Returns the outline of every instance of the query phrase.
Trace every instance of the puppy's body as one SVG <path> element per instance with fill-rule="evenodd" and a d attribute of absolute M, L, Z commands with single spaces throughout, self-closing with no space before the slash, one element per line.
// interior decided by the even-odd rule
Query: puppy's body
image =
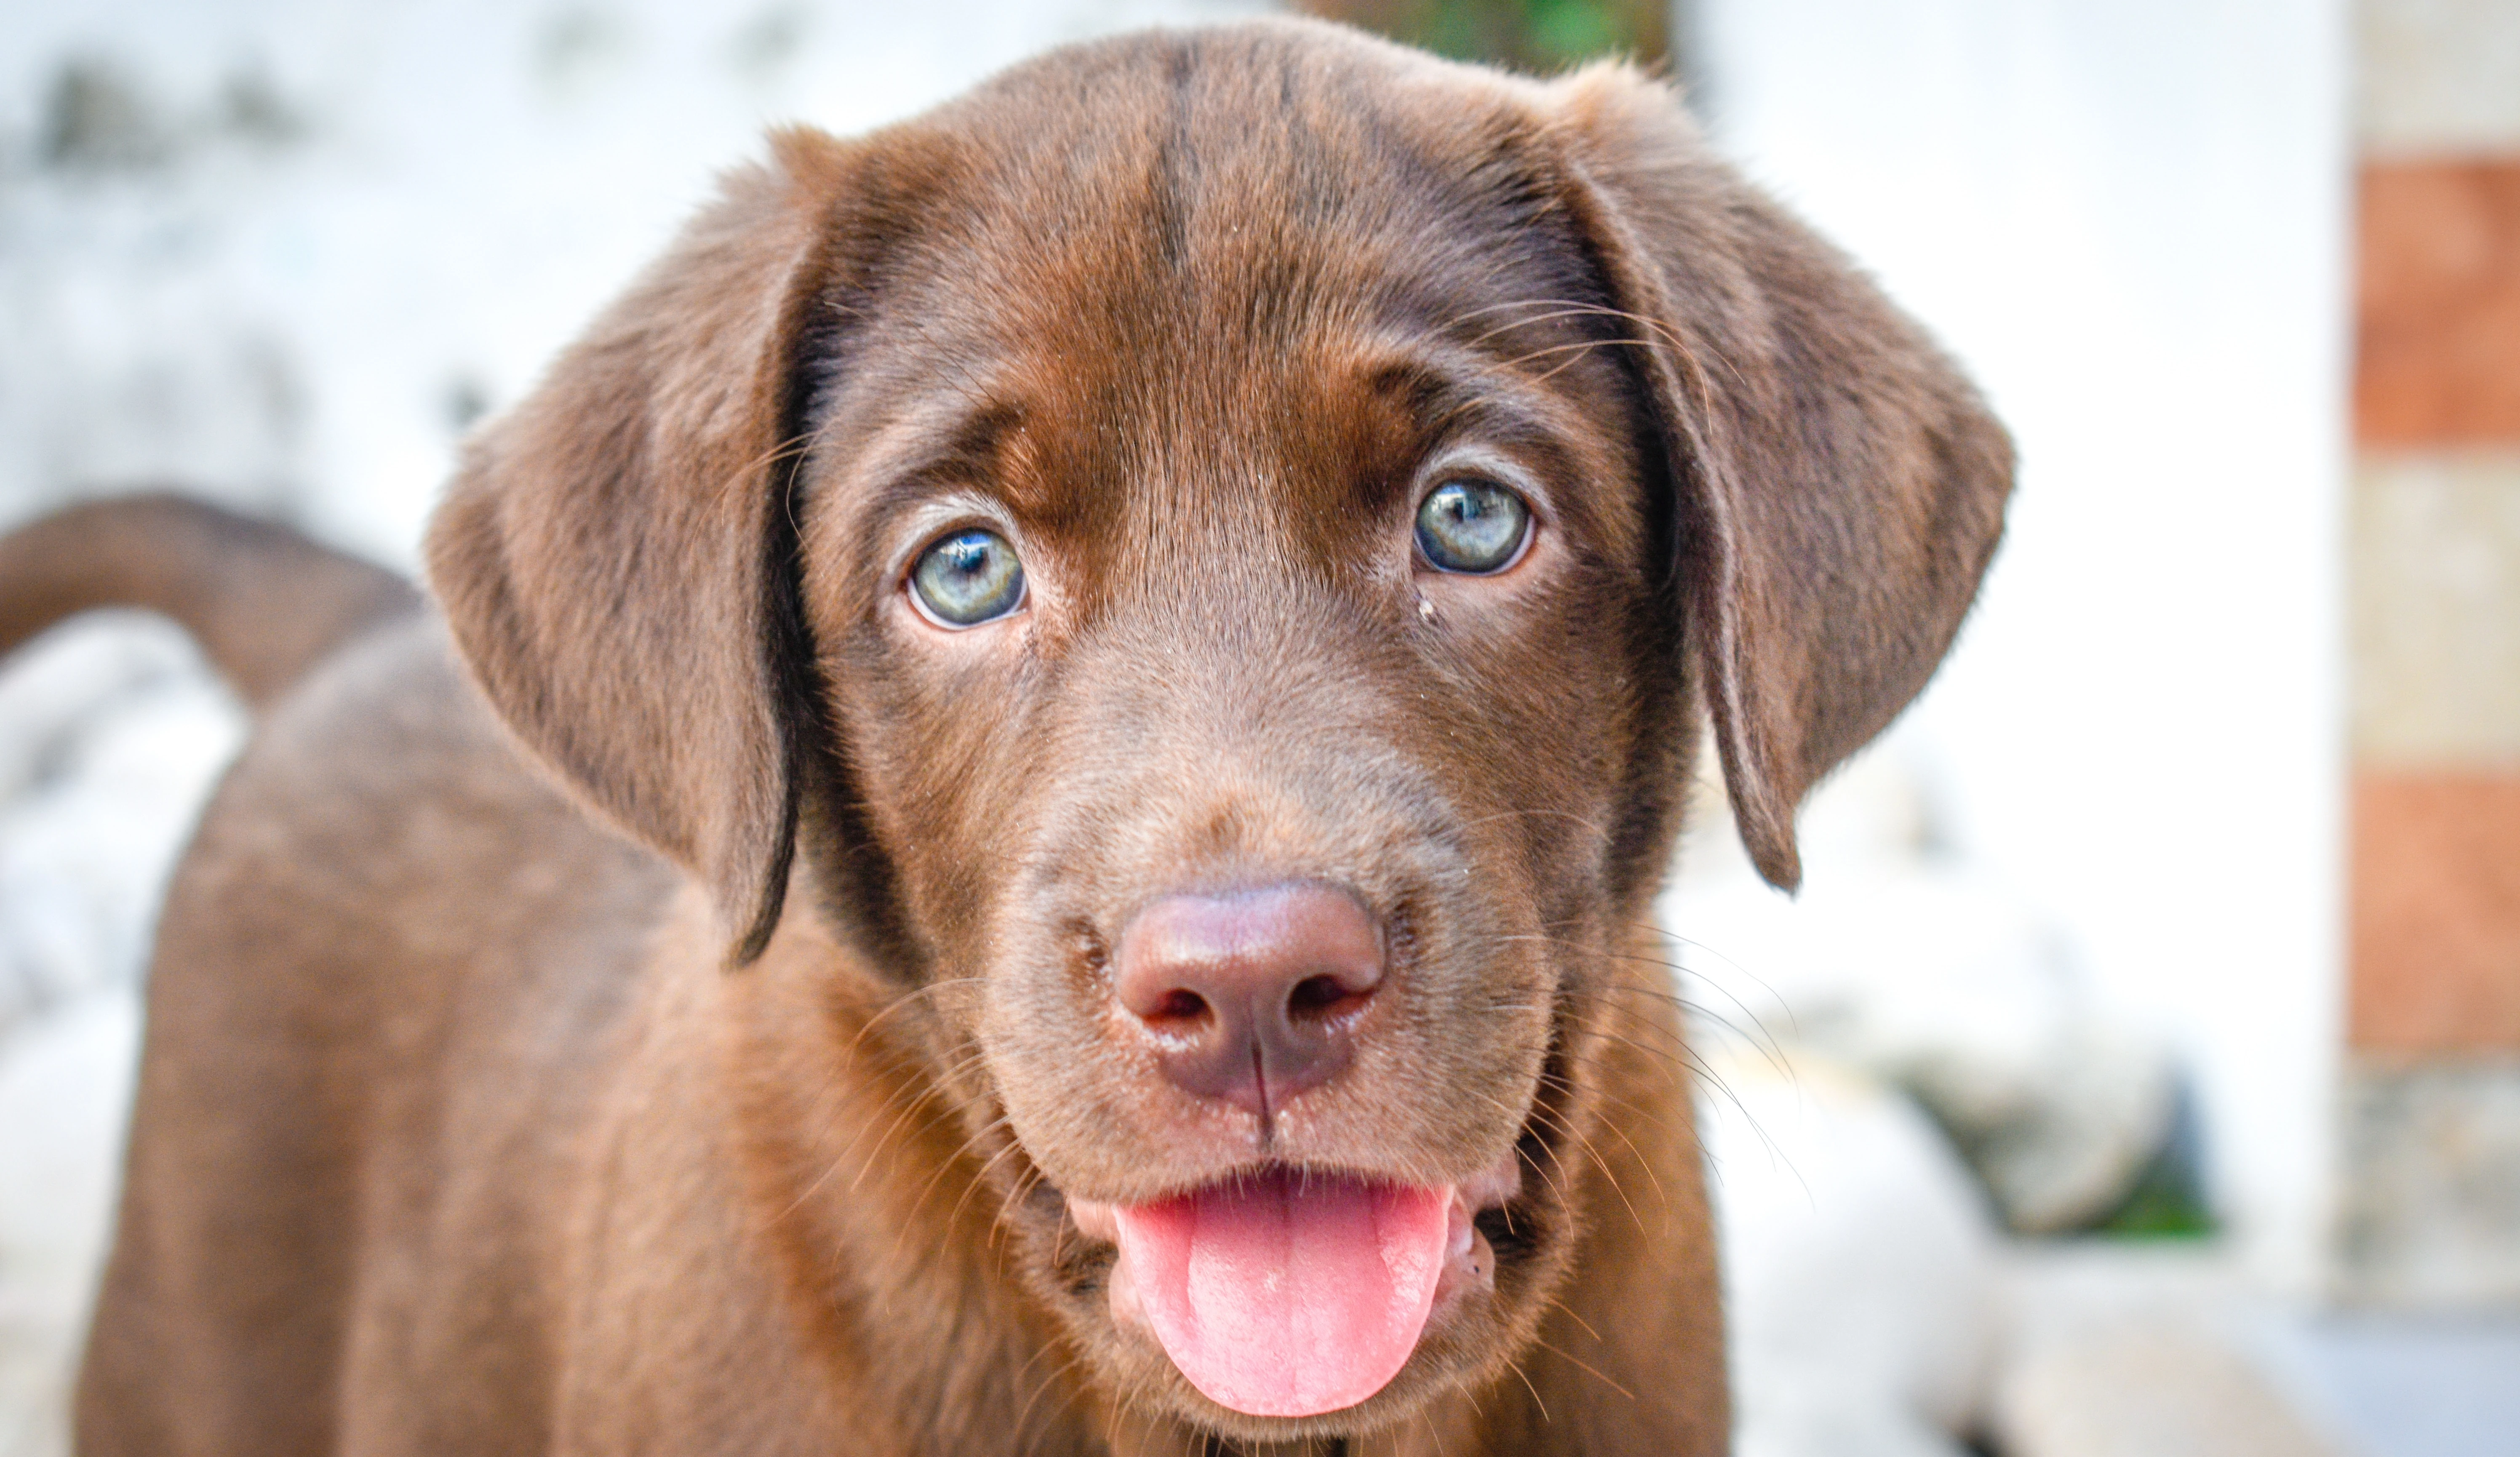
<path fill-rule="evenodd" d="M 885 984 L 806 918 L 789 919 L 757 965 L 729 977 L 706 903 L 669 864 L 595 825 L 522 759 L 455 668 L 438 626 L 415 617 L 355 641 L 271 714 L 214 800 L 164 907 L 123 1225 L 81 1388 L 80 1450 L 97 1454 L 275 1452 L 1080 1453 L 1198 1451 L 1195 1441 L 1107 1403 L 1008 1276 L 997 1207 L 950 1111 L 935 1107 Z M 1573 1289 L 1515 1380 L 1449 1402 L 1359 1452 L 1628 1452 L 1678 1435 L 1682 1451 L 1721 1451 L 1726 1414 L 1713 1258 L 1676 1053 L 1641 1033 L 1603 1056 L 1614 1096 L 1642 1115 L 1557 1174 L 1596 1195 L 1601 1223 Z"/>
<path fill-rule="evenodd" d="M 445 619 L 317 610 L 347 646 L 277 706 L 210 810 L 163 917 L 126 1206 L 80 1395 L 86 1452 L 1721 1452 L 1728 1428 L 1716 1282 L 1679 1021 L 1646 922 L 1705 712 L 1758 863 L 1790 885 L 1793 802 L 1912 695 L 1951 637 L 1998 533 L 2010 455 L 1964 382 L 1842 263 L 1701 154 L 1668 95 L 1618 69 L 1543 86 L 1438 64 L 1316 25 L 1273 24 L 1081 47 L 1010 73 L 961 104 L 856 143 L 791 132 L 471 452 L 429 542 Z M 1525 515 L 1513 553 L 1446 567 L 1427 515 L 1447 490 Z M 948 541 L 970 563 L 1021 561 L 1021 589 L 951 621 L 924 585 Z"/>

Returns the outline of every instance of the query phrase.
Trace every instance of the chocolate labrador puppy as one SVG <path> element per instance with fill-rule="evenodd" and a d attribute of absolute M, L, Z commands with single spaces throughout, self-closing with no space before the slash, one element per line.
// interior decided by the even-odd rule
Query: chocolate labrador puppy
<path fill-rule="evenodd" d="M 1049 54 L 928 114 L 855 140 L 786 130 L 521 403 L 472 440 L 427 543 L 434 615 L 384 578 L 263 530 L 161 501 L 88 509 L 0 549 L 9 636 L 98 599 L 150 601 L 185 616 L 264 708 L 173 885 L 160 933 L 126 1202 L 79 1394 L 85 1453 L 1719 1453 L 1729 1443 L 1723 1333 L 1683 1026 L 1648 918 L 1707 720 L 1747 844 L 1769 880 L 1793 887 L 1797 799 L 1916 693 L 1953 638 L 1998 538 L 2012 467 L 2005 436 L 1948 360 L 1841 258 L 1709 155 L 1669 89 L 1618 65 L 1542 82 L 1448 64 L 1319 23 L 1272 23 L 1105 41 Z"/>

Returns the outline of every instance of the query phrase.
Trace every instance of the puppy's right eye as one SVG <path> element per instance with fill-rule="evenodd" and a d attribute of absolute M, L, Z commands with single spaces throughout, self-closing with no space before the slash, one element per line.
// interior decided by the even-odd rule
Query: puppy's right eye
<path fill-rule="evenodd" d="M 1024 600 L 1025 584 L 1022 567 L 1011 545 L 995 532 L 968 528 L 928 546 L 916 563 L 911 575 L 911 593 L 922 614 L 942 627 L 961 628 L 975 626 L 1013 612 Z"/>

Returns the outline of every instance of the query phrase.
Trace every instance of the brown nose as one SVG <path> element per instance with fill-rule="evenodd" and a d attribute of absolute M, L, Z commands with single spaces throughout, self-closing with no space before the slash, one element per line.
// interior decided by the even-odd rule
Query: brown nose
<path fill-rule="evenodd" d="M 1299 1093 L 1334 1078 L 1349 1064 L 1356 1022 L 1384 977 L 1383 939 L 1373 920 L 1353 896 L 1323 886 L 1291 884 L 1222 895 L 1177 895 L 1158 900 L 1139 912 L 1122 933 L 1115 960 L 1118 998 L 1126 1009 L 1156 1034 L 1162 1068 L 1173 1082 L 1195 1095 L 1224 1100 L 1265 1117 Z"/>

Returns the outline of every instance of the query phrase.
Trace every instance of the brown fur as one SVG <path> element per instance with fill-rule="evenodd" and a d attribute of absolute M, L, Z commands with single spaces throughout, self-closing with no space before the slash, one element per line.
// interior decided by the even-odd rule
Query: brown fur
<path fill-rule="evenodd" d="M 339 644 L 419 608 L 421 599 L 404 580 L 376 566 L 318 547 L 295 533 L 196 501 L 158 492 L 102 499 L 68 508 L 0 539 L 0 655 L 11 652 L 50 624 L 92 608 L 119 606 L 148 608 L 184 622 L 249 704 L 262 706 L 280 696 Z"/>
<path fill-rule="evenodd" d="M 1543 84 L 1443 64 L 1321 24 L 1274 23 L 1058 51 L 925 116 L 851 142 L 788 131 L 471 452 L 429 536 L 430 572 L 453 636 L 426 618 L 366 636 L 278 704 L 210 809 L 164 913 L 124 1214 L 80 1392 L 83 1452 L 1720 1453 L 1729 1426 L 1715 1269 L 1679 1017 L 1647 923 L 1705 714 L 1757 862 L 1792 885 L 1795 801 L 1918 690 L 1955 631 L 1999 533 L 2010 450 L 1966 383 L 1844 262 L 1709 157 L 1666 89 L 1614 66 Z M 1129 1202 L 1271 1161 L 1435 1182 L 1462 1180 L 1512 1154 L 1523 1188 L 1479 1224 L 1499 1253 L 1495 1291 L 1436 1325 L 1393 1385 L 1354 1410 L 1297 1422 L 1238 1416 L 1201 1398 L 1103 1300 L 1111 1252 L 1068 1219 L 1066 1199 Z M 1342 884 L 1381 920 L 1393 965 L 1350 1070 L 1259 1127 L 1164 1083 L 1111 1011 L 1105 963 L 1120 923 L 1158 894 L 1295 878 Z M 1412 567 L 1411 515 L 1441 453 L 1471 448 L 1530 488 L 1542 524 L 1529 557 L 1493 579 Z M 952 636 L 922 626 L 900 590 L 915 548 L 960 520 L 994 522 L 1021 549 L 1034 595 L 1017 618 Z"/>

